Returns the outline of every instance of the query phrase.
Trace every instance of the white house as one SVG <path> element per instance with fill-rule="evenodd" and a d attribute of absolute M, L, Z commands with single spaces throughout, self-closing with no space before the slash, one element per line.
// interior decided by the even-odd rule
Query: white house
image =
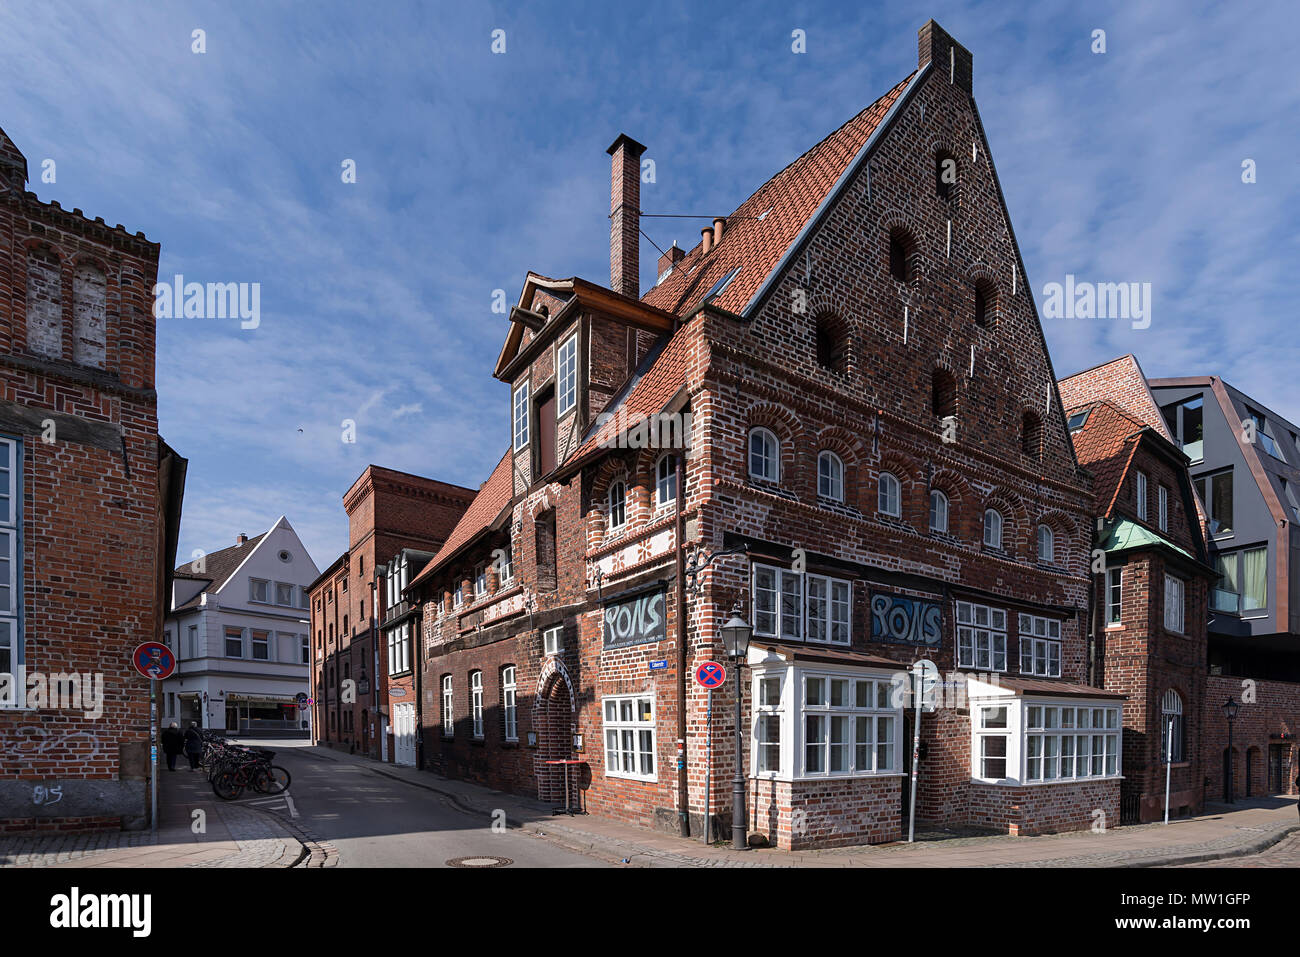
<path fill-rule="evenodd" d="M 297 696 L 309 692 L 309 618 L 306 586 L 318 577 L 319 570 L 287 519 L 282 515 L 267 532 L 251 539 L 239 534 L 235 545 L 199 557 L 176 570 L 170 612 L 165 623 L 165 639 L 178 658 L 177 673 L 163 683 L 161 707 L 163 723 L 197 721 L 201 726 L 233 733 L 308 733 L 311 710 L 297 708 Z"/>

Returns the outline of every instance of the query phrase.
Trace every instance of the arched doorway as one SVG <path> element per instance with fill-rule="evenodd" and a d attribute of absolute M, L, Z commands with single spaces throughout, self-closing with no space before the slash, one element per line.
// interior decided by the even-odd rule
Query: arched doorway
<path fill-rule="evenodd" d="M 537 748 L 534 768 L 537 780 L 538 799 L 560 805 L 565 803 L 565 767 L 547 762 L 570 760 L 573 756 L 573 742 L 575 711 L 574 697 L 567 673 L 559 662 L 551 658 L 543 668 L 539 681 L 539 691 L 535 699 L 533 727 L 537 736 Z M 576 803 L 576 795 L 571 794 L 569 799 Z"/>

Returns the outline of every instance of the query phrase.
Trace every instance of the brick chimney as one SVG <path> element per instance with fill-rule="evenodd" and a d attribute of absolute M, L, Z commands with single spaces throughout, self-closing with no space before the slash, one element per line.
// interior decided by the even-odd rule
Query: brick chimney
<path fill-rule="evenodd" d="M 968 94 L 972 94 L 972 56 L 931 18 L 918 32 L 918 66 L 922 67 L 933 61 L 933 70 Z"/>
<path fill-rule="evenodd" d="M 236 542 L 236 546 L 241 546 L 247 542 L 248 538 L 246 534 L 241 532 L 237 537 Z"/>
<path fill-rule="evenodd" d="M 633 298 L 639 298 L 639 217 L 640 158 L 647 148 L 625 134 L 621 134 L 607 150 L 611 157 L 610 270 L 610 289 Z"/>
<path fill-rule="evenodd" d="M 685 251 L 678 247 L 675 240 L 671 247 L 658 259 L 657 272 L 657 276 L 663 276 L 665 272 L 678 263 L 685 255 Z"/>

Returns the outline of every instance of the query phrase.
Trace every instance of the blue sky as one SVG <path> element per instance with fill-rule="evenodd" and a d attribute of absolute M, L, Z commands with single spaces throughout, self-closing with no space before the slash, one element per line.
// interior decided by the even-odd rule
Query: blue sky
<path fill-rule="evenodd" d="M 1043 320 L 1058 375 L 1133 351 L 1149 376 L 1216 373 L 1292 419 L 1300 419 L 1295 296 L 1286 285 L 1300 259 L 1294 11 L 1283 3 L 1241 3 L 1035 3 L 557 3 L 502 4 L 9 2 L 0 8 L 0 123 L 29 158 L 36 193 L 161 242 L 160 278 L 261 283 L 261 326 L 244 330 L 236 320 L 160 319 L 157 372 L 162 433 L 190 462 L 180 560 L 264 530 L 284 512 L 322 568 L 348 544 L 340 496 L 369 462 L 478 487 L 508 442 L 508 388 L 489 377 L 507 325 L 491 308 L 494 289 L 515 300 L 526 270 L 608 281 L 608 144 L 623 130 L 647 145 L 658 179 L 642 188 L 646 212 L 727 213 L 779 169 L 915 68 L 917 28 L 932 15 L 973 53 L 976 96 L 1040 310 L 1045 285 L 1065 278 L 1152 283 L 1152 325 L 1142 330 L 1116 320 Z M 644 228 L 659 245 L 696 243 L 700 222 L 648 219 Z M 642 286 L 652 283 L 657 252 L 643 244 Z M 44 158 L 56 160 L 57 182 L 38 182 Z M 344 418 L 358 423 L 354 445 L 339 441 Z M 1242 160 L 1256 161 L 1257 183 L 1241 183 Z M 807 53 L 790 52 L 794 29 L 806 31 Z M 1091 53 L 1093 30 L 1106 30 L 1106 53 Z M 343 160 L 356 160 L 357 182 L 342 183 Z M 206 31 L 206 53 L 192 53 L 193 30 Z M 491 52 L 493 30 L 505 30 L 506 53 Z"/>

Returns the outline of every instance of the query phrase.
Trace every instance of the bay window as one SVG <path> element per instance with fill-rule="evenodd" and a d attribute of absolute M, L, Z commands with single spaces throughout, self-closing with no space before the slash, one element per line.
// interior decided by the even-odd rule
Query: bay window
<path fill-rule="evenodd" d="M 753 567 L 753 606 L 754 634 L 758 636 L 848 645 L 851 633 L 851 583 L 847 580 L 811 573 L 802 573 L 756 563 Z"/>
<path fill-rule="evenodd" d="M 752 735 L 752 766 L 754 775 L 785 780 L 882 775 L 901 773 L 901 707 L 894 703 L 892 675 L 854 670 L 833 672 L 783 665 L 755 669 L 753 691 L 755 704 Z"/>
<path fill-rule="evenodd" d="M 984 783 L 1011 785 L 1073 782 L 1096 778 L 1113 778 L 1121 775 L 1120 754 L 1121 729 L 1120 706 L 1112 701 L 1077 699 L 1070 701 L 1006 695 L 1006 688 L 971 682 L 971 778 Z"/>

